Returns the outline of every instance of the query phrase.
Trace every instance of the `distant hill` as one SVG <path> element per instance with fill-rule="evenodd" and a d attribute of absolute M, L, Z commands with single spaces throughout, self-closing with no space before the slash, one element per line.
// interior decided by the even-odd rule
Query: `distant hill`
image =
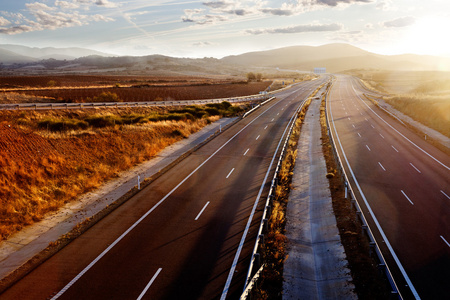
<path fill-rule="evenodd" d="M 328 72 L 338 72 L 353 69 L 374 69 L 397 70 L 441 70 L 445 68 L 450 71 L 450 59 L 439 57 L 408 54 L 402 55 L 391 55 L 393 56 L 375 54 L 361 49 L 348 44 L 330 44 L 321 46 L 298 46 L 288 47 L 265 51 L 246 53 L 239 55 L 224 57 L 221 62 L 231 64 L 249 66 L 249 65 L 263 67 L 277 67 L 283 69 L 292 69 L 304 71 L 311 71 L 315 67 L 326 67 Z"/>
<path fill-rule="evenodd" d="M 13 45 L 0 45 L 0 61 L 5 71 L 35 72 L 33 71 L 46 72 L 132 72 L 136 74 L 183 75 L 230 75 L 243 76 L 250 71 L 265 72 L 263 68 L 286 70 L 311 71 L 316 67 L 325 67 L 327 72 L 331 73 L 357 69 L 374 69 L 400 71 L 407 70 L 419 71 L 428 70 L 450 70 L 450 58 L 407 54 L 403 55 L 381 55 L 372 53 L 348 44 L 330 44 L 321 46 L 294 46 L 265 51 L 245 53 L 240 55 L 228 56 L 221 59 L 209 58 L 198 59 L 188 58 L 178 58 L 160 55 L 136 56 L 120 56 L 116 57 L 96 51 L 80 48 L 35 48 Z"/>
<path fill-rule="evenodd" d="M 38 61 L 38 59 L 22 55 L 3 49 L 0 48 L 0 63 L 12 64 L 13 63 L 27 63 L 34 62 Z"/>
<path fill-rule="evenodd" d="M 72 47 L 73 48 L 56 48 L 50 47 L 42 48 L 30 47 L 18 45 L 4 44 L 0 44 L 0 50 L 6 50 L 13 53 L 17 55 L 39 59 L 47 59 L 70 60 L 82 57 L 91 55 L 108 56 L 112 55 L 104 53 L 97 51 L 88 49 Z M 4 58 L 0 55 L 0 62 L 4 62 Z"/>

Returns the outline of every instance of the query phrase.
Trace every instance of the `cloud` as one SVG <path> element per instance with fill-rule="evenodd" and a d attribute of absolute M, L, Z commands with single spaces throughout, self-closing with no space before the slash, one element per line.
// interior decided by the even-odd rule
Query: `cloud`
<path fill-rule="evenodd" d="M 210 14 L 204 14 L 203 16 L 204 9 L 187 9 L 183 11 L 185 12 L 185 16 L 181 17 L 183 22 L 187 22 L 194 23 L 200 25 L 210 24 L 214 24 L 218 22 L 223 22 L 228 20 L 228 18 L 224 16 L 220 15 Z"/>
<path fill-rule="evenodd" d="M 95 1 L 95 4 L 99 6 L 102 6 L 110 8 L 114 7 L 118 7 L 119 5 L 115 3 L 110 2 L 107 0 L 99 0 Z"/>
<path fill-rule="evenodd" d="M 4 26 L 12 24 L 11 23 L 11 22 L 4 18 L 0 16 L 0 26 Z"/>
<path fill-rule="evenodd" d="M 401 17 L 390 21 L 386 21 L 382 23 L 383 26 L 388 28 L 392 28 L 405 27 L 409 26 L 415 23 L 416 19 L 415 18 L 411 16 L 406 16 L 408 17 Z"/>
<path fill-rule="evenodd" d="M 331 6 L 336 6 L 340 4 L 346 4 L 365 3 L 370 3 L 374 1 L 372 0 L 314 0 L 310 2 L 312 2 L 315 4 Z"/>
<path fill-rule="evenodd" d="M 214 43 L 206 41 L 207 42 L 197 42 L 192 44 L 192 46 L 199 47 L 204 47 L 217 45 L 218 44 Z"/>
<path fill-rule="evenodd" d="M 342 29 L 342 24 L 333 23 L 331 24 L 316 24 L 300 25 L 288 27 L 281 28 L 261 29 L 250 29 L 245 31 L 246 33 L 254 35 L 267 34 L 289 34 L 296 33 L 315 32 L 338 31 Z"/>
<path fill-rule="evenodd" d="M 18 34 L 27 32 L 34 31 L 34 29 L 32 26 L 24 25 L 18 25 L 20 26 L 15 26 L 7 28 L 0 28 L 0 34 L 10 34 L 8 35 L 14 34 Z"/>
<path fill-rule="evenodd" d="M 79 4 L 71 2 L 63 1 L 57 1 L 59 0 L 55 1 L 55 5 L 60 7 L 64 9 L 74 9 L 79 8 Z"/>
<path fill-rule="evenodd" d="M 9 24 L 0 24 L 0 33 L 11 35 L 34 31 L 51 30 L 62 28 L 87 25 L 91 22 L 106 22 L 113 21 L 113 19 L 99 14 L 91 15 L 81 14 L 75 9 L 79 8 L 79 4 L 92 4 L 93 6 L 95 0 L 76 0 L 73 2 L 61 1 L 57 0 L 54 2 L 55 6 L 49 6 L 46 4 L 38 2 L 24 4 L 32 18 L 28 18 L 20 14 L 1 12 L 5 16 L 10 16 Z M 110 4 L 107 0 L 101 0 L 102 4 L 106 6 Z M 4 27 L 11 24 L 13 26 Z M 15 20 L 11 22 L 12 18 Z"/>
<path fill-rule="evenodd" d="M 380 1 L 376 6 L 377 9 L 385 11 L 394 10 L 394 8 L 391 0 L 383 0 L 385 1 Z"/>
<path fill-rule="evenodd" d="M 294 14 L 296 12 L 293 10 L 278 8 L 267 8 L 265 9 L 261 9 L 261 13 L 262 12 L 265 14 L 270 14 L 278 16 L 290 16 Z"/>
<path fill-rule="evenodd" d="M 28 10 L 35 11 L 40 11 L 38 10 L 44 11 L 49 10 L 47 11 L 56 10 L 56 8 L 54 7 L 50 7 L 43 3 L 35 2 L 33 3 L 26 3 L 25 6 L 26 6 Z"/>
<path fill-rule="evenodd" d="M 229 2 L 223 1 L 213 1 L 209 2 L 203 2 L 202 4 L 206 6 L 210 7 L 214 9 L 218 9 L 225 8 L 232 6 L 233 4 Z"/>
<path fill-rule="evenodd" d="M 264 0 L 220 0 L 218 1 L 208 1 L 202 2 L 202 12 L 196 13 L 195 18 L 192 13 L 190 14 L 186 13 L 182 18 L 183 22 L 189 22 L 203 25 L 208 24 L 213 24 L 222 21 L 234 20 L 237 18 L 247 16 L 266 16 L 264 15 L 281 16 L 279 17 L 297 15 L 306 12 L 321 9 L 326 6 L 334 7 L 340 5 L 347 5 L 369 3 L 373 2 L 375 0 L 293 0 L 282 3 L 279 7 L 268 7 L 268 1 Z"/>

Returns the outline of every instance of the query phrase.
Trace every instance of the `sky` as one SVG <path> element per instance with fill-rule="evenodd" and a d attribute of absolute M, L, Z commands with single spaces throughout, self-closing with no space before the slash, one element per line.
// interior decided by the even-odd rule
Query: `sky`
<path fill-rule="evenodd" d="M 374 53 L 390 55 L 409 53 L 446 56 L 450 57 L 450 0 L 284 0 L 205 0 L 201 1 L 187 0 L 32 0 L 0 0 L 0 44 L 13 44 L 34 47 L 81 47 L 118 55 L 130 55 L 139 56 L 157 54 L 179 57 L 221 57 L 249 52 L 299 45 L 316 46 L 333 43 L 348 43 Z"/>

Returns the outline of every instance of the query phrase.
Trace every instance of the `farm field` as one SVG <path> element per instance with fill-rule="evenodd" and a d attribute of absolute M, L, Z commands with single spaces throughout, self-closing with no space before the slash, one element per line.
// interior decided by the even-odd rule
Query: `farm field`
<path fill-rule="evenodd" d="M 235 106 L 225 102 L 200 106 L 190 106 L 181 108 L 135 108 L 103 109 L 99 111 L 84 110 L 68 111 L 0 111 L 0 239 L 4 239 L 25 226 L 41 220 L 48 212 L 56 210 L 66 203 L 75 200 L 79 195 L 94 189 L 110 178 L 116 177 L 122 171 L 151 158 L 164 148 L 173 143 L 186 137 L 223 116 L 233 116 L 242 112 L 247 105 Z"/>
<path fill-rule="evenodd" d="M 0 96 L 0 103 L 37 102 L 115 102 L 120 101 L 124 102 L 145 101 L 181 100 L 195 100 L 232 97 L 256 94 L 267 89 L 273 81 L 250 82 L 216 78 L 211 79 L 198 77 L 175 77 L 103 76 L 79 76 L 34 76 L 0 77 L 0 88 L 2 92 Z"/>

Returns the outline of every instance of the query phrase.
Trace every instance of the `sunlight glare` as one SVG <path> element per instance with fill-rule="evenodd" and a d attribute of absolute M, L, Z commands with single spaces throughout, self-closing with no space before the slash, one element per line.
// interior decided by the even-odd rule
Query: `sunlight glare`
<path fill-rule="evenodd" d="M 411 27 L 409 32 L 406 36 L 403 44 L 407 47 L 408 52 L 413 53 L 431 55 L 443 55 L 447 56 L 450 55 L 450 40 L 446 37 L 450 29 L 450 20 L 439 17 L 428 17 L 420 19 Z"/>

